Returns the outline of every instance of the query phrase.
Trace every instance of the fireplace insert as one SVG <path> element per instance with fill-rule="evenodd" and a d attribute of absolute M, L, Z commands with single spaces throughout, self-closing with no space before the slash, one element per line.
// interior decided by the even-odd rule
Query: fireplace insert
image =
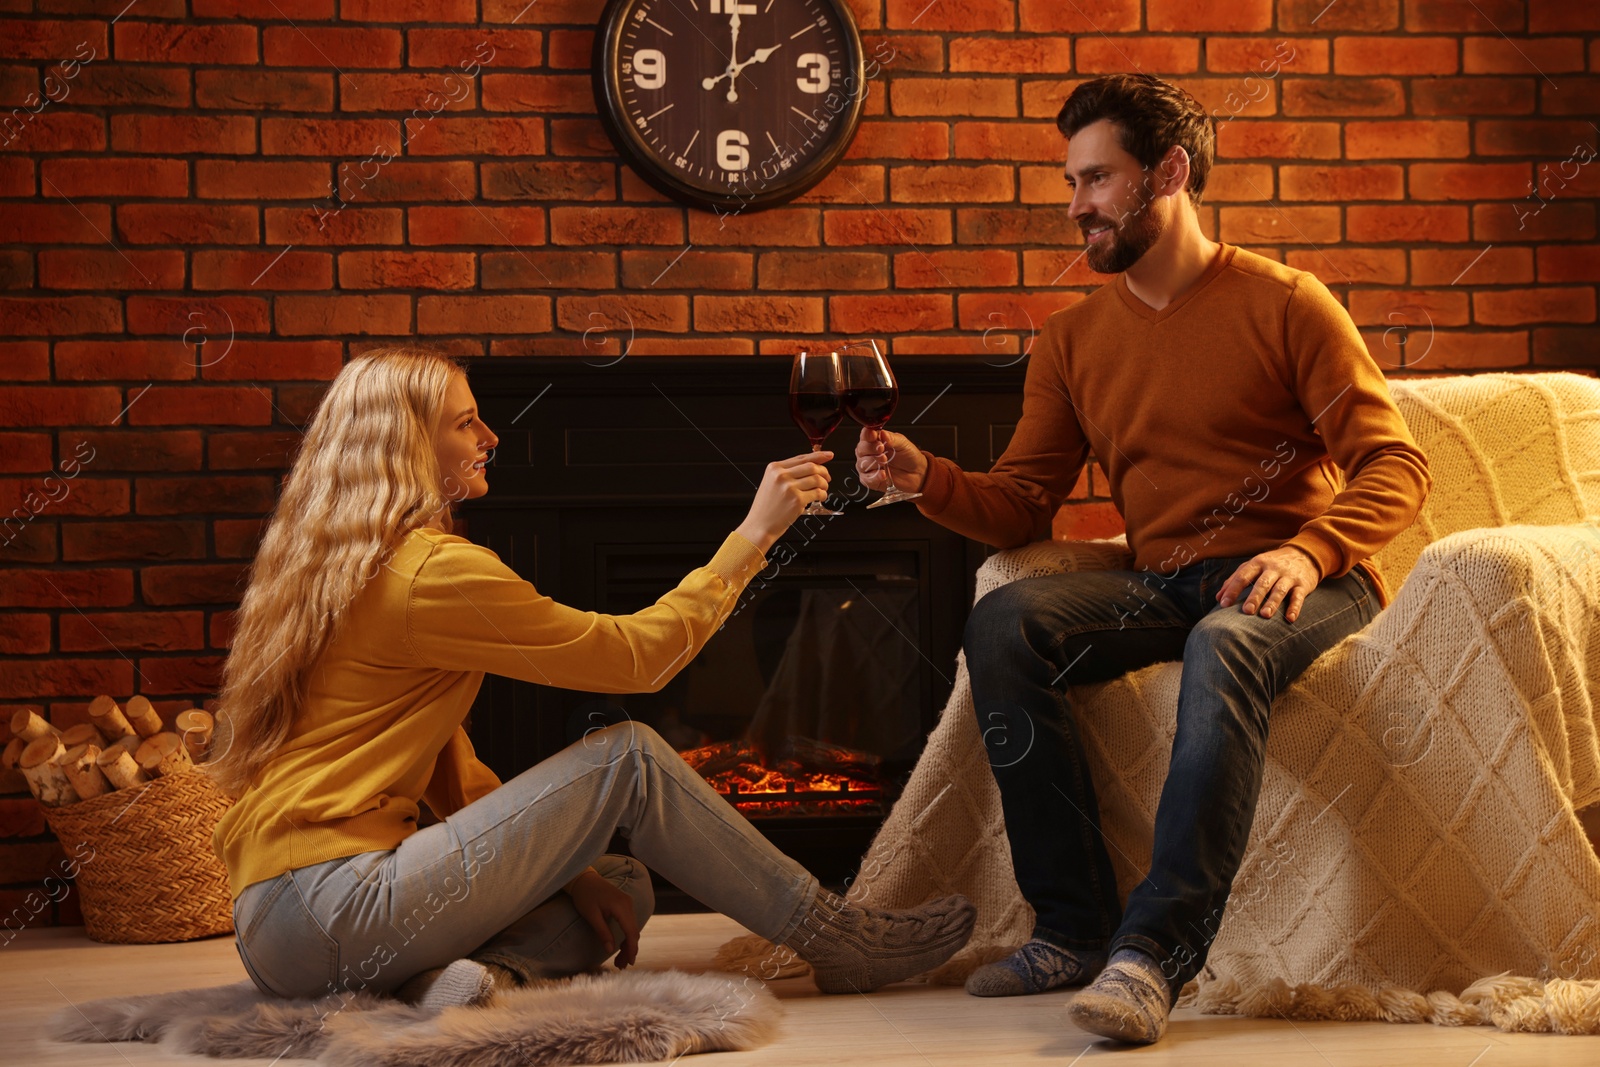
<path fill-rule="evenodd" d="M 850 462 L 857 430 L 847 422 L 832 436 L 835 516 L 802 517 L 775 548 L 726 623 L 696 659 L 656 694 L 599 695 L 487 677 L 468 725 L 480 757 L 506 779 L 605 724 L 630 719 L 651 725 L 766 836 L 836 890 L 843 888 L 896 797 L 950 691 L 975 570 L 987 550 L 923 518 L 912 503 L 866 511 L 873 494 L 854 480 Z M 788 358 L 754 357 L 636 358 L 608 365 L 573 358 L 493 358 L 470 362 L 470 376 L 485 419 L 500 437 L 487 497 L 464 506 L 468 537 L 490 548 L 543 592 L 574 607 L 621 615 L 648 606 L 709 556 L 743 517 L 766 462 L 806 450 L 787 410 Z M 894 359 L 902 396 L 892 427 L 970 469 L 986 469 L 1005 447 L 1019 411 L 1023 369 L 946 356 Z M 697 906 L 664 883 L 657 888 L 662 911 Z"/>

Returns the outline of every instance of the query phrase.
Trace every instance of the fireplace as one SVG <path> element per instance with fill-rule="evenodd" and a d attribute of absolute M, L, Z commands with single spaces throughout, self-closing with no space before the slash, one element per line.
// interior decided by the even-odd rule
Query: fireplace
<path fill-rule="evenodd" d="M 503 779 L 514 775 L 602 724 L 629 719 L 651 725 L 768 838 L 836 889 L 842 888 L 892 805 L 950 691 L 973 579 L 986 550 L 923 518 L 912 504 L 865 510 L 872 496 L 850 474 L 855 427 L 847 423 L 829 441 L 839 455 L 833 466 L 837 517 L 803 517 L 785 536 L 706 649 L 658 693 L 619 696 L 573 692 L 489 676 L 472 711 L 470 731 L 479 754 Z M 765 463 L 806 447 L 787 410 L 788 358 L 754 357 L 636 358 L 607 365 L 575 358 L 491 358 L 471 362 L 471 379 L 485 418 L 500 437 L 488 496 L 464 507 L 468 533 L 550 596 L 577 607 L 619 615 L 646 607 L 708 557 L 744 516 Z M 1023 364 L 1005 368 L 953 357 L 899 358 L 901 401 L 894 423 L 929 450 L 982 470 L 1004 449 L 1019 410 Z M 663 911 L 697 906 L 663 883 L 657 893 Z"/>

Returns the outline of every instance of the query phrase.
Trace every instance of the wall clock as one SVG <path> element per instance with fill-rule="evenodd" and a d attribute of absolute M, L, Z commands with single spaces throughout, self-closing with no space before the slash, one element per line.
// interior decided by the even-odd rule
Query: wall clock
<path fill-rule="evenodd" d="M 840 159 L 855 133 L 866 91 L 862 47 L 853 16 L 842 0 L 609 0 L 596 34 L 593 73 L 599 115 L 621 154 L 646 181 L 678 201 L 720 213 L 766 207 L 792 199 L 821 180 Z"/>

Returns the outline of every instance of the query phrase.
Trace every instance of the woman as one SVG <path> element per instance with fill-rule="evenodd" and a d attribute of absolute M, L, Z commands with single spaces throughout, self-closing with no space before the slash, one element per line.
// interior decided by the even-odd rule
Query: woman
<path fill-rule="evenodd" d="M 628 835 L 633 854 L 705 903 L 811 962 L 818 986 L 826 992 L 868 991 L 940 964 L 967 941 L 975 916 L 970 902 L 951 896 L 905 912 L 863 908 L 819 888 L 815 878 L 768 843 L 646 725 L 629 722 L 600 730 L 502 785 L 478 759 L 461 725 L 487 671 L 571 689 L 618 692 L 656 691 L 693 658 L 730 612 L 767 551 L 807 503 L 828 495 L 827 451 L 770 464 L 746 518 L 711 558 L 651 607 L 627 617 L 577 611 L 542 596 L 487 550 L 453 534 L 450 504 L 487 493 L 485 465 L 498 439 L 482 421 L 461 366 L 426 350 L 400 345 L 353 358 L 332 382 L 305 435 L 251 570 L 223 676 L 220 755 L 207 764 L 221 786 L 239 799 L 218 824 L 214 842 L 230 873 L 239 953 L 255 984 L 273 995 L 310 997 L 367 988 L 436 1007 L 477 1002 L 502 987 L 597 967 L 615 953 L 619 968 L 631 964 L 653 900 L 643 864 L 602 853 L 615 831 Z M 417 829 L 421 800 L 443 821 Z"/>

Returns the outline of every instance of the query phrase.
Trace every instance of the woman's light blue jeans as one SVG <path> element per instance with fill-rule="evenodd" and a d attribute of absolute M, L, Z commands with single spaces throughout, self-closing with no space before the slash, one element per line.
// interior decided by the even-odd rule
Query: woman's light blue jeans
<path fill-rule="evenodd" d="M 247 887 L 234 903 L 238 950 L 249 976 L 264 992 L 285 997 L 315 997 L 357 991 L 390 993 L 415 974 L 465 956 L 502 963 L 526 977 L 557 977 L 596 967 L 610 955 L 560 887 L 591 865 L 631 896 L 641 926 L 653 906 L 646 864 L 704 903 L 778 944 L 793 934 L 819 892 L 817 879 L 770 844 L 650 728 L 631 721 L 596 731 L 440 822 L 417 831 L 392 850 L 366 852 L 300 868 Z M 615 832 L 624 834 L 637 860 L 602 854 Z"/>

